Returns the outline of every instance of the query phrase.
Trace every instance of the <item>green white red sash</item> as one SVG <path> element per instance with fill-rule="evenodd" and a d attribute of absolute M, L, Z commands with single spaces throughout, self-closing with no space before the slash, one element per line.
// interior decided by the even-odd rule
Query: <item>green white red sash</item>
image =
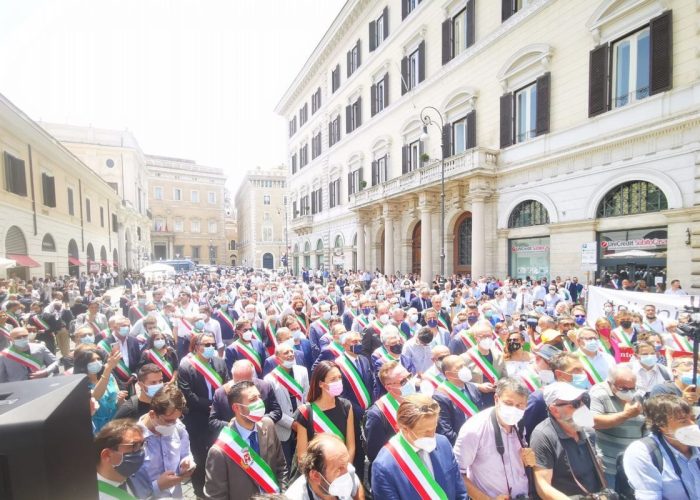
<path fill-rule="evenodd" d="M 335 363 L 347 380 L 361 408 L 365 410 L 369 407 L 371 400 L 370 395 L 364 383 L 353 362 L 349 359 L 347 355 L 341 355 L 336 358 Z"/>
<path fill-rule="evenodd" d="M 299 324 L 302 331 L 306 336 L 308 332 L 308 331 L 306 323 L 306 319 L 302 316 L 297 314 L 295 316 Z"/>
<path fill-rule="evenodd" d="M 588 358 L 583 352 L 579 356 L 582 361 L 583 368 L 591 384 L 599 383 L 603 381 L 603 377 L 601 376 Z"/>
<path fill-rule="evenodd" d="M 9 330 L 7 330 L 4 326 L 0 326 L 0 335 L 1 335 L 10 340 L 12 340 L 12 338 Z"/>
<path fill-rule="evenodd" d="M 382 363 L 382 364 L 388 361 L 396 361 L 400 358 L 394 356 L 390 353 L 387 350 L 384 346 L 383 346 L 375 350 L 375 354 L 379 359 Z"/>
<path fill-rule="evenodd" d="M 338 341 L 333 340 L 328 346 L 328 348 L 336 358 L 343 355 L 345 351 L 345 350 L 342 345 L 337 342 Z"/>
<path fill-rule="evenodd" d="M 503 340 L 499 337 L 496 337 L 494 344 L 494 345 L 500 352 L 504 352 L 505 350 L 505 344 Z"/>
<path fill-rule="evenodd" d="M 372 323 L 371 327 L 372 326 L 378 335 L 381 335 L 381 332 L 385 325 L 384 325 L 377 319 L 375 319 Z"/>
<path fill-rule="evenodd" d="M 324 321 L 324 320 L 319 319 L 317 323 L 317 327 L 321 330 L 322 334 L 322 336 L 329 333 L 330 331 L 329 327 Z"/>
<path fill-rule="evenodd" d="M 447 395 L 452 402 L 456 406 L 468 416 L 466 417 L 471 417 L 480 411 L 479 410 L 475 403 L 466 395 L 464 391 L 460 389 L 448 380 L 444 380 L 440 387 L 443 393 Z"/>
<path fill-rule="evenodd" d="M 223 382 L 221 377 L 209 363 L 202 362 L 196 355 L 191 353 L 187 356 L 190 362 L 197 372 L 201 374 L 212 387 L 213 389 L 217 389 L 222 386 Z"/>
<path fill-rule="evenodd" d="M 673 349 L 678 352 L 692 353 L 693 349 L 689 342 L 688 342 L 687 338 L 681 336 L 676 333 L 672 333 L 671 335 L 673 342 Z"/>
<path fill-rule="evenodd" d="M 37 315 L 32 316 L 31 320 L 35 325 L 36 326 L 38 331 L 45 331 L 49 329 L 50 328 L 48 324 L 37 314 Z"/>
<path fill-rule="evenodd" d="M 303 403 L 303 389 L 300 383 L 289 373 L 281 366 L 278 365 L 275 369 L 270 372 L 277 382 L 283 386 L 290 394 L 290 396 L 295 397 L 299 403 Z"/>
<path fill-rule="evenodd" d="M 248 345 L 243 343 L 241 340 L 237 340 L 234 344 L 234 346 L 239 353 L 253 364 L 257 372 L 260 373 L 262 372 L 262 361 L 259 354 L 253 348 Z"/>
<path fill-rule="evenodd" d="M 492 383 L 496 383 L 500 378 L 498 374 L 492 364 L 480 351 L 476 350 L 472 350 L 467 353 L 472 360 L 479 369 L 488 380 Z"/>
<path fill-rule="evenodd" d="M 398 432 L 397 416 L 397 412 L 399 407 L 399 403 L 391 394 L 387 393 L 387 394 L 383 396 L 376 402 L 377 406 L 380 410 L 386 419 L 390 424 L 395 432 Z"/>
<path fill-rule="evenodd" d="M 530 369 L 522 371 L 519 375 L 522 381 L 530 391 L 530 392 L 534 392 L 542 386 L 542 382 L 538 375 L 534 373 Z"/>
<path fill-rule="evenodd" d="M 99 492 L 102 494 L 118 500 L 135 500 L 137 499 L 128 493 L 128 492 L 106 482 L 98 479 L 97 482 Z"/>
<path fill-rule="evenodd" d="M 329 433 L 334 434 L 343 441 L 346 439 L 337 427 L 315 403 L 309 403 L 308 405 L 299 407 L 299 411 L 308 422 L 309 416 L 309 406 L 313 409 L 313 423 L 314 432 L 319 433 Z"/>
<path fill-rule="evenodd" d="M 16 349 L 14 345 L 12 345 L 1 352 L 0 353 L 1 355 L 8 359 L 16 362 L 26 367 L 33 373 L 41 369 L 41 365 L 39 361 L 28 353 L 23 352 Z"/>
<path fill-rule="evenodd" d="M 614 331 L 620 341 L 621 347 L 633 347 L 632 341 L 631 340 L 629 336 L 623 331 L 622 327 L 617 327 Z M 692 353 L 692 348 L 691 351 Z"/>
<path fill-rule="evenodd" d="M 468 350 L 474 347 L 477 345 L 468 330 L 463 331 L 465 332 L 461 332 L 460 337 L 462 341 Z"/>
<path fill-rule="evenodd" d="M 447 330 L 449 329 L 448 326 L 447 322 L 444 318 L 442 314 L 443 313 L 439 313 L 437 319 L 438 325 L 444 329 Z"/>
<path fill-rule="evenodd" d="M 181 337 L 185 337 L 190 338 L 193 334 L 194 327 L 184 317 L 181 317 L 180 320 L 181 324 L 184 328 L 185 332 L 185 335 L 181 335 L 179 331 L 177 336 Z"/>
<path fill-rule="evenodd" d="M 359 315 L 361 316 L 356 316 L 355 319 L 364 331 L 369 325 L 369 319 L 364 316 L 365 315 Z"/>
<path fill-rule="evenodd" d="M 131 306 L 130 310 L 134 312 L 134 314 L 138 316 L 139 319 L 144 318 L 146 315 L 145 311 L 140 308 L 141 307 L 135 306 Z"/>
<path fill-rule="evenodd" d="M 114 371 L 121 380 L 125 382 L 130 379 L 129 369 L 121 358 L 116 366 L 115 365 Z M 104 339 L 98 343 L 98 347 L 100 347 L 106 351 L 108 355 L 111 353 L 112 349 L 111 345 Z"/>
<path fill-rule="evenodd" d="M 101 331 L 101 330 L 97 324 L 96 322 L 88 320 L 88 324 L 92 329 L 95 335 L 98 337 Z"/>
<path fill-rule="evenodd" d="M 255 335 L 259 341 L 264 343 L 264 338 L 262 334 L 255 325 L 256 324 L 251 323 L 251 328 Z"/>
<path fill-rule="evenodd" d="M 233 318 L 226 313 L 223 309 L 219 309 L 219 316 L 232 330 L 235 329 L 235 322 Z"/>
<path fill-rule="evenodd" d="M 269 355 L 274 355 L 278 344 L 276 337 L 276 333 L 277 327 L 273 327 L 272 323 L 268 322 L 265 327 L 265 332 L 268 339 L 267 346 L 267 351 Z"/>
<path fill-rule="evenodd" d="M 7 321 L 8 321 L 15 326 L 13 327 L 19 327 L 20 323 L 19 319 L 14 315 L 16 314 L 11 313 L 8 311 L 6 311 L 7 317 Z"/>
<path fill-rule="evenodd" d="M 163 373 L 168 379 L 172 379 L 173 375 L 173 368 L 171 364 L 161 355 L 154 349 L 146 350 L 148 356 L 150 360 L 160 368 Z"/>
<path fill-rule="evenodd" d="M 400 433 L 390 439 L 386 445 L 387 449 L 396 461 L 405 476 L 409 481 L 422 500 L 447 500 L 448 498 L 441 486 L 437 483 L 417 453 Z"/>
<path fill-rule="evenodd" d="M 435 388 L 439 387 L 445 379 L 443 375 L 439 374 L 437 375 L 433 375 L 426 372 L 425 371 L 422 375 L 422 380 L 426 380 Z"/>
<path fill-rule="evenodd" d="M 256 451 L 231 427 L 224 427 L 213 445 L 219 448 L 222 452 L 242 469 L 261 489 L 264 493 L 278 493 L 281 491 L 274 474 L 270 467 Z"/>

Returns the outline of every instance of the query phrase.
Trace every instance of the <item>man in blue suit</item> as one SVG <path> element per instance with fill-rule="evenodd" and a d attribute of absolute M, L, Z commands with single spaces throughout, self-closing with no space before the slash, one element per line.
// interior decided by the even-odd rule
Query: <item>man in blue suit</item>
<path fill-rule="evenodd" d="M 460 406 L 464 407 L 464 402 L 459 400 L 455 396 L 448 388 L 456 389 L 459 393 L 457 397 L 464 396 L 473 402 L 479 412 L 486 407 L 479 391 L 475 384 L 471 383 L 471 373 L 462 357 L 455 355 L 449 355 L 442 359 L 442 372 L 449 384 L 440 385 L 433 395 L 434 400 L 440 405 L 440 414 L 438 423 L 437 432 L 444 435 L 453 446 L 460 430 L 469 416 Z"/>
<path fill-rule="evenodd" d="M 295 358 L 297 351 L 302 353 L 304 361 L 303 364 L 307 369 L 310 376 L 311 376 L 314 359 L 312 346 L 309 340 L 304 335 L 298 320 L 294 319 L 288 319 L 287 325 L 292 334 L 294 342 Z"/>
<path fill-rule="evenodd" d="M 420 289 L 420 295 L 412 300 L 410 304 L 410 307 L 414 308 L 420 313 L 425 310 L 432 308 L 432 303 L 430 299 L 430 291 L 428 287 L 424 287 Z M 419 321 L 423 324 L 425 324 L 421 314 L 418 315 L 420 316 Z"/>
<path fill-rule="evenodd" d="M 466 500 L 467 494 L 451 445 L 445 437 L 436 433 L 439 405 L 428 396 L 421 394 L 415 394 L 406 397 L 399 407 L 397 414 L 399 433 L 395 435 L 379 453 L 372 467 L 373 497 L 385 500 L 422 500 L 426 498 L 438 498 L 443 495 L 449 500 Z M 414 464 L 412 469 L 407 466 L 409 462 Z"/>
<path fill-rule="evenodd" d="M 291 331 L 285 327 L 277 329 L 275 336 L 278 345 L 285 343 L 290 343 L 290 346 L 294 349 L 294 342 Z M 278 358 L 275 354 L 266 358 L 263 367 L 263 376 L 268 374 L 278 366 Z M 305 367 L 305 361 L 303 352 L 300 350 L 294 350 L 295 362 L 296 365 Z"/>
<path fill-rule="evenodd" d="M 263 345 L 253 334 L 251 321 L 247 319 L 241 319 L 236 323 L 235 330 L 237 339 L 225 349 L 225 359 L 228 370 L 230 371 L 236 361 L 243 359 L 247 359 L 252 362 L 259 378 L 263 377 L 262 370 L 263 363 L 266 357 L 266 353 Z"/>

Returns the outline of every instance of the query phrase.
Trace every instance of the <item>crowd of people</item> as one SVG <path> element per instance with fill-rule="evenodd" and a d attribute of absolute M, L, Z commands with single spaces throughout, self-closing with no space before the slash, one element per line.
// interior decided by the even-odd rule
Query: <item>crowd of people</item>
<path fill-rule="evenodd" d="M 455 276 L 429 284 L 407 277 L 360 273 L 290 276 L 248 271 L 191 272 L 148 286 L 129 281 L 121 298 L 102 293 L 96 280 L 67 279 L 47 292 L 35 284 L 0 282 L 0 383 L 83 373 L 87 378 L 95 446 L 97 482 L 100 498 L 183 498 L 182 485 L 190 481 L 196 497 L 214 499 L 283 498 L 294 499 L 444 499 L 589 498 L 700 499 L 700 429 L 696 423 L 697 381 L 693 379 L 692 345 L 682 333 L 687 315 L 662 321 L 651 303 L 638 311 L 611 302 L 589 317 L 583 304 L 587 289 L 575 279 L 503 280 Z"/>

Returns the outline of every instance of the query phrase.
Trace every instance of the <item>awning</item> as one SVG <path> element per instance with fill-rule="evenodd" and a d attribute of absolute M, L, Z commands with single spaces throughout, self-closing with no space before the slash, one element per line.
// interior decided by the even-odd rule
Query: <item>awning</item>
<path fill-rule="evenodd" d="M 102 266 L 107 267 L 110 265 L 109 261 L 105 260 L 102 260 L 101 263 Z"/>
<path fill-rule="evenodd" d="M 38 267 L 42 266 L 37 262 L 28 256 L 24 255 L 14 254 L 7 254 L 7 258 L 11 259 L 16 261 L 18 267 L 31 267 L 33 268 Z"/>
<path fill-rule="evenodd" d="M 69 257 L 69 265 L 74 266 L 83 266 L 84 264 L 80 262 L 80 261 L 78 258 L 74 257 Z"/>

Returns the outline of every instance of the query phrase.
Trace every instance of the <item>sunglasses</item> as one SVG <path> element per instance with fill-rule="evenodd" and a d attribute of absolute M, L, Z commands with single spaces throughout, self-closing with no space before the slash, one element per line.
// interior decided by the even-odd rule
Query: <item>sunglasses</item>
<path fill-rule="evenodd" d="M 579 408 L 584 404 L 582 399 L 576 399 L 578 400 L 570 401 L 571 402 L 558 403 L 554 405 L 558 407 L 571 406 L 575 409 Z"/>
<path fill-rule="evenodd" d="M 205 347 L 215 347 L 216 345 L 216 344 L 212 342 L 210 343 L 202 343 L 201 345 Z"/>

